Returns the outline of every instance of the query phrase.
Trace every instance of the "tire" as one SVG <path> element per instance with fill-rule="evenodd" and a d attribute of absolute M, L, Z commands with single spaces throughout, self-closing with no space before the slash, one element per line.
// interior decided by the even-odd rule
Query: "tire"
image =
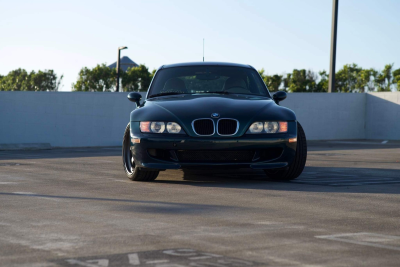
<path fill-rule="evenodd" d="M 294 161 L 290 165 L 284 169 L 270 170 L 263 170 L 269 178 L 275 180 L 287 181 L 295 179 L 303 172 L 306 163 L 307 155 L 307 143 L 305 134 L 303 129 L 301 125 L 297 121 L 297 128 L 298 132 L 297 139 L 297 145 L 295 157 Z"/>
<path fill-rule="evenodd" d="M 132 153 L 130 149 L 130 122 L 126 127 L 123 139 L 123 141 L 122 158 L 124 170 L 128 178 L 133 181 L 152 181 L 156 179 L 159 173 L 159 171 L 149 170 L 144 169 L 146 168 L 137 167 L 132 156 Z"/>

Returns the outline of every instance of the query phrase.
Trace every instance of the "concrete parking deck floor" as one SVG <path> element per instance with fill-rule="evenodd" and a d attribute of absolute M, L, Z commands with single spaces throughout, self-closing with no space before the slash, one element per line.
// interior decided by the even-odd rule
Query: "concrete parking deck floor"
<path fill-rule="evenodd" d="M 263 172 L 254 170 L 196 171 L 165 171 L 152 183 L 130 182 L 123 173 L 119 148 L 73 149 L 62 149 L 35 151 L 0 151 L 0 266 L 156 266 L 161 267 L 200 266 L 400 266 L 400 145 L 374 142 L 312 142 L 309 146 L 307 168 L 297 181 L 285 183 L 266 181 Z"/>

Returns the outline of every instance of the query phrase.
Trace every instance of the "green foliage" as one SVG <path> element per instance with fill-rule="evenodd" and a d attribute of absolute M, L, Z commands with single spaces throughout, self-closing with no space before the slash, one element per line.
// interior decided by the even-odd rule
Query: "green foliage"
<path fill-rule="evenodd" d="M 147 91 L 150 84 L 152 78 L 155 72 L 155 70 L 151 74 L 148 69 L 145 65 L 142 64 L 137 67 L 133 68 L 129 68 L 126 72 L 123 73 L 121 82 L 123 90 L 126 92 L 133 91 L 142 91 L 146 92 Z"/>
<path fill-rule="evenodd" d="M 362 69 L 361 67 L 358 67 L 358 65 L 353 63 L 354 64 L 348 64 L 344 65 L 342 69 L 341 69 L 336 73 L 335 82 L 335 89 L 339 92 L 355 92 L 356 89 L 358 89 L 358 78 Z"/>
<path fill-rule="evenodd" d="M 395 88 L 400 92 L 400 69 L 393 70 L 393 64 L 387 64 L 381 72 L 374 69 L 364 69 L 353 63 L 344 65 L 335 75 L 335 88 L 332 92 L 350 92 L 354 93 L 361 92 L 386 91 L 390 91 Z M 325 70 L 317 73 L 310 70 L 300 69 L 294 69 L 293 72 L 283 75 L 266 75 L 264 69 L 257 71 L 271 92 L 282 90 L 289 92 L 327 92 L 329 83 L 329 74 Z"/>
<path fill-rule="evenodd" d="M 101 64 L 92 69 L 85 67 L 80 70 L 78 79 L 76 83 L 72 85 L 74 91 L 91 91 L 91 92 L 95 91 L 99 92 L 115 90 L 116 80 L 116 69 L 112 69 L 108 67 L 104 64 Z"/>
<path fill-rule="evenodd" d="M 116 68 L 111 69 L 105 64 L 101 64 L 92 69 L 85 67 L 81 69 L 79 73 L 77 82 L 73 86 L 73 91 L 93 91 L 100 92 L 111 91 L 115 91 L 116 83 L 116 79 L 117 75 Z M 151 74 L 145 65 L 141 64 L 141 65 L 135 68 L 130 68 L 124 73 L 121 69 L 120 76 L 120 85 L 123 91 L 127 92 L 130 91 L 147 91 L 150 84 L 152 78 L 155 72 L 155 69 Z"/>
<path fill-rule="evenodd" d="M 375 80 L 378 73 L 376 70 L 372 69 L 361 69 L 361 70 L 358 74 L 357 78 L 357 82 L 355 91 L 359 92 L 363 92 L 374 91 L 375 89 Z"/>
<path fill-rule="evenodd" d="M 258 71 L 265 84 L 267 85 L 268 89 L 272 92 L 278 91 L 282 83 L 283 79 L 283 75 L 278 75 L 276 74 L 271 76 L 264 74 L 265 70 L 264 69 L 260 69 L 262 70 Z"/>
<path fill-rule="evenodd" d="M 292 92 L 314 92 L 323 91 L 323 84 L 318 83 L 318 74 L 310 70 L 306 71 L 305 69 L 300 70 L 294 69 L 292 73 L 286 74 L 286 76 L 283 80 L 283 87 L 285 91 Z M 324 79 L 319 82 L 324 82 Z"/>
<path fill-rule="evenodd" d="M 392 72 L 393 76 L 393 81 L 396 85 L 397 91 L 400 91 L 400 68 L 396 70 L 395 70 Z"/>
<path fill-rule="evenodd" d="M 58 80 L 57 76 L 53 70 L 49 70 L 39 71 L 38 72 L 32 71 L 29 73 L 25 70 L 20 68 L 12 71 L 6 76 L 0 76 L 0 91 L 58 91 L 61 82 L 63 78 L 62 74 Z"/>
<path fill-rule="evenodd" d="M 325 71 L 320 71 L 319 74 L 320 78 L 315 89 L 315 92 L 326 92 L 328 91 L 329 81 L 329 74 L 324 70 Z"/>
<path fill-rule="evenodd" d="M 393 64 L 387 64 L 382 71 L 371 69 L 364 69 L 353 63 L 344 65 L 336 74 L 335 85 L 334 92 L 350 92 L 354 93 L 358 92 L 389 91 L 396 89 L 400 92 L 400 68 L 393 71 Z M 262 69 L 258 71 L 262 79 L 271 92 L 282 90 L 289 92 L 328 92 L 329 75 L 325 70 L 317 73 L 310 70 L 300 69 L 294 69 L 293 72 L 283 75 L 276 74 L 270 75 L 265 74 L 265 70 Z M 58 78 L 53 70 L 33 71 L 29 73 L 25 70 L 20 68 L 12 71 L 4 76 L 0 75 L 0 91 L 58 91 L 63 75 Z M 77 82 L 72 85 L 74 91 L 114 91 L 116 83 L 116 69 L 111 69 L 104 64 L 100 64 L 92 69 L 85 67 L 80 70 Z M 147 91 L 150 84 L 157 70 L 150 71 L 145 65 L 141 64 L 138 68 L 130 68 L 125 72 L 120 72 L 121 88 L 125 91 Z"/>
<path fill-rule="evenodd" d="M 304 69 L 300 70 L 294 69 L 292 74 L 287 76 L 288 81 L 285 83 L 289 84 L 288 91 L 291 92 L 306 92 L 307 90 L 307 83 L 306 70 Z"/>
<path fill-rule="evenodd" d="M 378 91 L 391 91 L 391 87 L 394 83 L 393 80 L 392 69 L 394 64 L 387 64 L 381 73 L 377 75 L 376 80 L 376 86 Z"/>
<path fill-rule="evenodd" d="M 154 68 L 150 75 L 150 80 L 152 80 L 156 72 L 156 68 L 155 70 Z"/>

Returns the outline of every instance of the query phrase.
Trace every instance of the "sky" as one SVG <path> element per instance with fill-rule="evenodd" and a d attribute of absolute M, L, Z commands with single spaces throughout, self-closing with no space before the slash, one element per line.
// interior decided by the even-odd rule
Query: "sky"
<path fill-rule="evenodd" d="M 59 75 L 64 74 L 61 91 L 70 91 L 72 83 L 76 82 L 80 68 L 85 67 L 91 68 L 102 63 L 110 64 L 116 61 L 118 46 L 129 46 L 121 52 L 121 56 L 127 56 L 137 63 L 146 65 L 151 70 L 166 64 L 183 62 L 202 61 L 203 51 L 203 37 L 205 41 L 205 61 L 217 61 L 249 64 L 258 69 L 264 68 L 267 74 L 281 74 L 290 72 L 294 69 L 329 70 L 329 61 L 332 14 L 332 0 L 205 0 L 199 1 L 163 0 L 78 1 L 42 0 L 28 1 L 16 0 L 10 1 L 0 0 L 0 74 L 5 75 L 12 70 L 23 67 L 26 71 L 52 69 Z M 364 68 L 383 69 L 385 64 L 395 63 L 395 68 L 400 68 L 400 33 L 399 0 L 339 0 L 338 40 L 337 47 L 337 70 L 345 64 L 356 63 Z"/>

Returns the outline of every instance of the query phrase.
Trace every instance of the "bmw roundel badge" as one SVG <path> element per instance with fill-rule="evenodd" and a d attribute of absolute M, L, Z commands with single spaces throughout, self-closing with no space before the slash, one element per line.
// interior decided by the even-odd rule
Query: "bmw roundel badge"
<path fill-rule="evenodd" d="M 213 118 L 218 118 L 221 116 L 217 113 L 212 113 L 211 116 Z"/>

